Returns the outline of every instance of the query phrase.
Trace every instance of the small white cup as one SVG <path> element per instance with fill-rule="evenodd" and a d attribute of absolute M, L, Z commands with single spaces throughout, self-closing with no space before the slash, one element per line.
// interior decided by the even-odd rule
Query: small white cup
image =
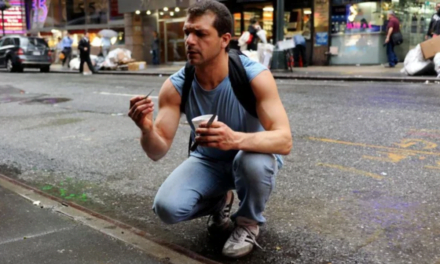
<path fill-rule="evenodd" d="M 212 114 L 207 114 L 209 115 L 204 115 L 193 118 L 192 121 L 193 124 L 195 129 L 197 129 L 199 127 L 202 122 L 207 121 L 205 122 L 209 121 L 209 120 L 212 116 Z M 218 116 L 216 116 L 214 120 L 214 121 L 218 121 Z"/>

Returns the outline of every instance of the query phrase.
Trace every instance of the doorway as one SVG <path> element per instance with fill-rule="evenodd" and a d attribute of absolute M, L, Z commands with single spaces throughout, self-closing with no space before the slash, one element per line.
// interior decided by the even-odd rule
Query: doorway
<path fill-rule="evenodd" d="M 160 21 L 159 26 L 162 36 L 164 36 L 162 46 L 161 44 L 161 49 L 164 50 L 163 58 L 166 64 L 182 64 L 186 62 L 185 36 L 183 30 L 185 18 L 178 18 L 176 19 L 168 19 Z"/>

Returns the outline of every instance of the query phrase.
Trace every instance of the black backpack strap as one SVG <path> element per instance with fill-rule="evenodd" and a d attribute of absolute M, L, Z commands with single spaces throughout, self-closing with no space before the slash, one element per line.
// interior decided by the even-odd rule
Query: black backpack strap
<path fill-rule="evenodd" d="M 183 85 L 181 98 L 180 111 L 181 113 L 185 113 L 185 108 L 192 85 L 194 78 L 195 70 L 194 66 L 193 66 L 188 63 L 186 63 L 185 68 L 185 76 L 184 85 Z"/>
<path fill-rule="evenodd" d="M 192 87 L 192 85 L 194 78 L 195 70 L 194 66 L 193 66 L 188 63 L 186 63 L 185 70 L 185 79 L 184 84 L 182 88 L 181 102 L 180 107 L 180 111 L 181 113 L 185 113 L 185 107 L 188 100 L 189 94 Z M 192 143 L 192 132 L 191 132 L 189 137 L 188 150 L 188 157 L 190 154 L 190 150 Z"/>
<path fill-rule="evenodd" d="M 248 113 L 257 118 L 258 118 L 256 107 L 256 99 L 247 76 L 246 72 L 239 56 L 239 55 L 243 54 L 239 50 L 231 49 L 229 52 L 229 76 L 232 87 L 235 95 L 241 104 L 245 109 Z"/>

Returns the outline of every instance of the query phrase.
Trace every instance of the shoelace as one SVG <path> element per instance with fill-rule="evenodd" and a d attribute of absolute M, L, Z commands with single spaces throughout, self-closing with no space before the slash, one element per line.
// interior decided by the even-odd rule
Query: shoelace
<path fill-rule="evenodd" d="M 232 241 L 238 243 L 240 242 L 240 238 L 245 234 L 246 234 L 246 238 L 245 241 L 251 243 L 252 243 L 259 248 L 264 251 L 264 249 L 259 245 L 255 239 L 255 234 L 251 232 L 251 231 L 248 227 L 244 226 L 237 226 L 232 235 Z"/>

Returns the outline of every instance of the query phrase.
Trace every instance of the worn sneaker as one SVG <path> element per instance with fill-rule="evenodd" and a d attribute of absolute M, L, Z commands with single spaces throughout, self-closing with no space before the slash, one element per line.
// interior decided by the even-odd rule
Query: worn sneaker
<path fill-rule="evenodd" d="M 233 227 L 233 224 L 230 218 L 232 205 L 234 200 L 234 195 L 233 191 L 228 191 L 228 192 L 225 199 L 226 199 L 225 205 L 224 205 L 223 209 L 216 213 L 212 215 L 208 218 L 208 232 L 210 236 L 215 236 L 223 233 L 224 234 L 227 230 L 231 231 Z"/>
<path fill-rule="evenodd" d="M 240 219 L 237 219 L 237 223 L 236 227 L 223 247 L 222 254 L 228 257 L 235 258 L 239 258 L 244 256 L 250 253 L 253 249 L 255 245 L 261 249 L 263 248 L 256 242 L 256 240 L 259 234 L 259 227 L 257 224 L 249 225 L 243 225 L 243 223 L 240 223 Z"/>

